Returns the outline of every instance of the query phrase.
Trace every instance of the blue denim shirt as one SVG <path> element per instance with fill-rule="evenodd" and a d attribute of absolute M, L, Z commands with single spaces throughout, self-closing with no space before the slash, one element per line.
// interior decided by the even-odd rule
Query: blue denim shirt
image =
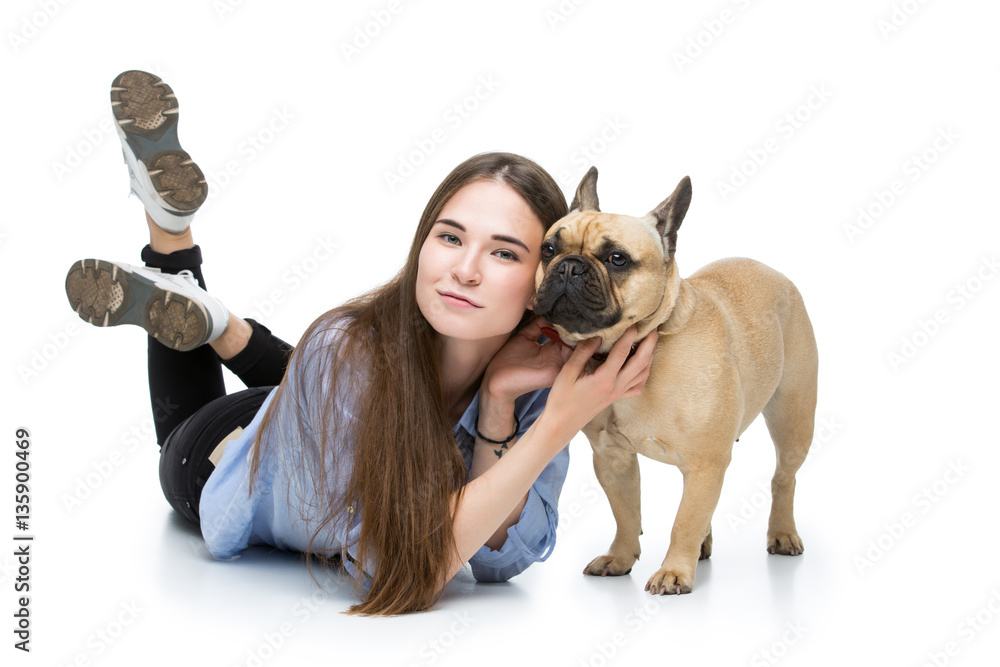
<path fill-rule="evenodd" d="M 223 457 L 203 489 L 199 508 L 202 532 L 208 549 L 219 560 L 234 560 L 250 545 L 266 544 L 290 551 L 304 552 L 316 527 L 306 517 L 314 494 L 312 475 L 304 474 L 302 460 L 289 460 L 293 455 L 281 454 L 286 448 L 270 447 L 251 495 L 249 488 L 252 444 L 264 414 L 274 400 L 277 390 L 272 391 L 251 423 L 238 438 L 227 445 Z M 555 544 L 558 516 L 557 501 L 568 470 L 569 453 L 567 445 L 549 463 L 532 486 L 518 522 L 508 529 L 505 543 L 498 552 L 484 545 L 468 562 L 477 581 L 505 581 L 549 556 Z M 273 417 L 278 437 L 286 436 L 300 443 L 313 436 L 309 430 L 314 407 L 323 404 L 314 397 L 296 396 L 296 387 L 323 386 L 323 370 L 309 360 L 320 357 L 307 348 L 289 367 L 285 391 Z M 362 512 L 355 512 L 324 528 L 313 543 L 312 551 L 331 555 L 346 547 L 348 555 L 360 536 Z M 478 393 L 452 431 L 467 467 L 471 468 L 479 403 Z M 549 392 L 547 388 L 523 395 L 514 403 L 522 434 L 531 426 L 543 410 Z M 345 465 L 329 466 L 325 480 L 346 489 L 350 471 Z M 341 417 L 350 418 L 354 412 L 353 398 L 341 390 L 336 401 Z M 338 332 L 334 329 L 303 343 L 309 347 L 334 343 Z M 367 589 L 371 578 L 347 559 L 344 566 Z M 342 442 L 340 461 L 350 461 L 350 443 Z"/>

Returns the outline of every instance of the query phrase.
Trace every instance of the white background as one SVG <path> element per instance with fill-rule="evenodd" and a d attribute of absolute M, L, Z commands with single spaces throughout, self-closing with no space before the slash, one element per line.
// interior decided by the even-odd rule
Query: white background
<path fill-rule="evenodd" d="M 365 656 L 389 665 L 609 664 L 984 665 L 1000 651 L 1000 573 L 996 565 L 997 262 L 998 13 L 995 2 L 846 1 L 833 4 L 772 0 L 757 2 L 400 2 L 314 3 L 11 0 L 3 8 L 0 268 L 3 290 L 3 539 L 0 637 L 4 664 L 175 664 L 183 658 L 216 665 L 350 664 Z M 719 256 L 751 256 L 778 268 L 799 286 L 814 322 L 821 356 L 817 439 L 798 480 L 795 516 L 807 550 L 799 559 L 766 555 L 764 545 L 774 449 L 757 423 L 738 442 L 714 523 L 715 548 L 688 597 L 651 598 L 641 590 L 665 553 L 682 480 L 675 468 L 643 460 L 644 553 L 629 577 L 602 579 L 581 576 L 582 567 L 610 544 L 614 521 L 593 476 L 587 440 L 576 437 L 562 499 L 560 541 L 552 557 L 504 585 L 477 585 L 462 576 L 432 612 L 392 619 L 351 618 L 341 614 L 354 598 L 322 573 L 318 589 L 296 556 L 252 549 L 239 563 L 216 563 L 160 496 L 145 380 L 145 335 L 131 327 L 103 330 L 83 325 L 67 306 L 62 283 L 72 261 L 89 256 L 136 263 L 147 233 L 111 125 L 108 84 L 126 68 L 157 72 L 173 87 L 181 103 L 180 140 L 212 180 L 212 198 L 194 222 L 210 288 L 236 312 L 259 315 L 277 333 L 294 343 L 314 316 L 391 276 L 401 265 L 419 214 L 435 186 L 454 165 L 479 151 L 508 150 L 532 157 L 556 176 L 568 197 L 590 163 L 599 166 L 602 209 L 643 215 L 690 174 L 695 198 L 679 235 L 677 260 L 684 276 Z M 23 425 L 32 433 L 31 655 L 12 649 L 16 567 L 13 551 L 14 430 Z M 874 214 L 856 232 L 859 207 Z M 413 166 L 393 188 L 385 178 Z"/>

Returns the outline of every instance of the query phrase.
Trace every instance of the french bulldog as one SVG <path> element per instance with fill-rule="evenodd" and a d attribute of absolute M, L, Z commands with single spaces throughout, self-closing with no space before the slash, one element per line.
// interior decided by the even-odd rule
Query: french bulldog
<path fill-rule="evenodd" d="M 545 236 L 536 282 L 535 313 L 554 325 L 555 332 L 567 346 L 600 335 L 604 353 L 634 324 L 640 339 L 655 329 L 659 333 L 648 379 L 640 395 L 617 400 L 583 428 L 593 448 L 595 473 L 610 502 L 618 529 L 607 553 L 593 559 L 583 573 L 600 576 L 628 574 L 640 555 L 640 496 L 638 454 L 679 467 L 683 477 L 683 491 L 664 561 L 645 586 L 651 594 L 686 594 L 692 590 L 698 560 L 710 557 L 712 550 L 711 524 L 735 441 L 761 413 L 776 449 L 776 468 L 771 484 L 772 502 L 767 533 L 767 551 L 772 554 L 799 555 L 804 549 L 792 515 L 796 473 L 805 459 L 813 437 L 817 390 L 817 350 L 813 329 L 799 291 L 784 275 L 752 259 L 732 258 L 716 261 L 683 279 L 674 257 L 678 231 L 690 205 L 692 188 L 686 176 L 667 199 L 642 218 L 601 212 L 596 191 L 597 171 L 593 166 L 580 182 L 568 215 L 553 224 Z"/>

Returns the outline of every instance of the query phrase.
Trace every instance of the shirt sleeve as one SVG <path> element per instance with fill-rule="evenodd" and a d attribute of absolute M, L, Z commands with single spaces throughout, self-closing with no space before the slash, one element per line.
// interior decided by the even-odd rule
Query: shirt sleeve
<path fill-rule="evenodd" d="M 558 499 L 567 473 L 569 461 L 569 446 L 567 445 L 550 461 L 529 490 L 528 497 L 517 523 L 509 527 L 504 545 L 497 551 L 484 544 L 469 561 L 473 574 L 477 581 L 486 582 L 505 581 L 523 571 L 533 563 L 546 560 L 555 546 L 558 521 Z M 520 416 L 522 433 L 530 426 L 541 412 L 548 394 L 546 389 L 531 403 L 525 415 Z"/>
<path fill-rule="evenodd" d="M 469 560 L 476 581 L 487 582 L 505 581 L 523 571 L 533 563 L 546 560 L 555 546 L 558 517 L 557 502 L 568 468 L 569 454 L 568 444 L 549 463 L 529 491 L 528 498 L 517 523 L 508 528 L 506 541 L 500 550 L 496 551 L 485 545 Z"/>

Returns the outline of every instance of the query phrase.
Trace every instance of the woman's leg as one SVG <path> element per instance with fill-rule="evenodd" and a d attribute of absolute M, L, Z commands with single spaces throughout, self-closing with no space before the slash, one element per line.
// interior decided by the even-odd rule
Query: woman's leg
<path fill-rule="evenodd" d="M 111 84 L 111 103 L 133 192 L 143 204 L 150 242 L 141 255 L 149 270 L 101 260 L 82 260 L 72 267 L 66 278 L 66 292 L 72 306 L 81 318 L 100 327 L 134 323 L 148 331 L 148 367 L 151 405 L 158 442 L 162 445 L 172 430 L 201 407 L 225 394 L 220 362 L 233 363 L 250 385 L 279 383 L 289 347 L 262 328 L 254 335 L 255 325 L 233 316 L 222 304 L 204 291 L 200 249 L 195 245 L 190 226 L 196 212 L 207 198 L 208 188 L 203 172 L 180 146 L 177 133 L 179 103 L 171 88 L 153 74 L 134 70 L 121 73 Z"/>
<path fill-rule="evenodd" d="M 267 328 L 252 320 L 245 320 L 228 312 L 228 325 L 220 336 L 189 352 L 178 352 L 150 336 L 148 344 L 148 371 L 151 403 L 158 442 L 162 446 L 170 433 L 198 409 L 226 393 L 221 369 L 224 364 L 249 388 L 277 385 L 281 381 L 292 347 L 272 334 Z M 204 291 L 206 286 L 201 268 L 202 258 L 200 248 L 196 246 L 189 226 L 182 235 L 169 233 L 157 226 L 147 214 L 151 242 L 140 254 L 147 267 L 159 269 L 162 273 L 175 274 L 185 270 L 190 272 Z"/>
<path fill-rule="evenodd" d="M 221 336 L 192 351 L 179 353 L 149 336 L 148 353 L 150 393 L 158 441 L 161 445 L 159 476 L 164 495 L 175 511 L 198 525 L 201 491 L 219 460 L 214 456 L 221 443 L 235 436 L 250 423 L 271 390 L 283 377 L 292 348 L 254 320 L 243 320 L 229 312 L 229 323 Z M 189 270 L 203 290 L 206 286 L 201 269 L 202 257 L 189 228 L 181 236 L 162 231 L 147 214 L 150 231 L 150 243 L 142 252 L 143 262 L 166 273 Z M 226 395 L 221 370 L 223 364 L 246 384 L 247 390 Z"/>
<path fill-rule="evenodd" d="M 159 467 L 159 477 L 164 496 L 176 511 L 190 521 L 199 524 L 199 504 L 202 490 L 222 453 L 220 444 L 238 436 L 254 418 L 273 387 L 256 387 L 220 397 L 195 412 L 180 424 L 169 434 L 161 449 Z"/>
<path fill-rule="evenodd" d="M 151 243 L 141 252 L 147 269 L 98 260 L 82 260 L 73 266 L 66 278 L 66 291 L 71 305 L 81 318 L 100 327 L 134 323 L 150 333 L 147 345 L 149 388 L 157 440 L 161 447 L 161 481 L 169 502 L 187 517 L 196 520 L 197 498 L 214 465 L 209 457 L 223 437 L 235 427 L 248 425 L 272 385 L 280 382 L 292 348 L 254 321 L 237 318 L 205 291 L 200 248 L 195 245 L 189 224 L 208 194 L 203 173 L 179 145 L 176 132 L 178 103 L 171 89 L 154 75 L 132 70 L 118 76 L 112 84 L 111 100 L 133 191 L 143 203 Z M 227 364 L 252 389 L 227 398 L 220 365 Z"/>

